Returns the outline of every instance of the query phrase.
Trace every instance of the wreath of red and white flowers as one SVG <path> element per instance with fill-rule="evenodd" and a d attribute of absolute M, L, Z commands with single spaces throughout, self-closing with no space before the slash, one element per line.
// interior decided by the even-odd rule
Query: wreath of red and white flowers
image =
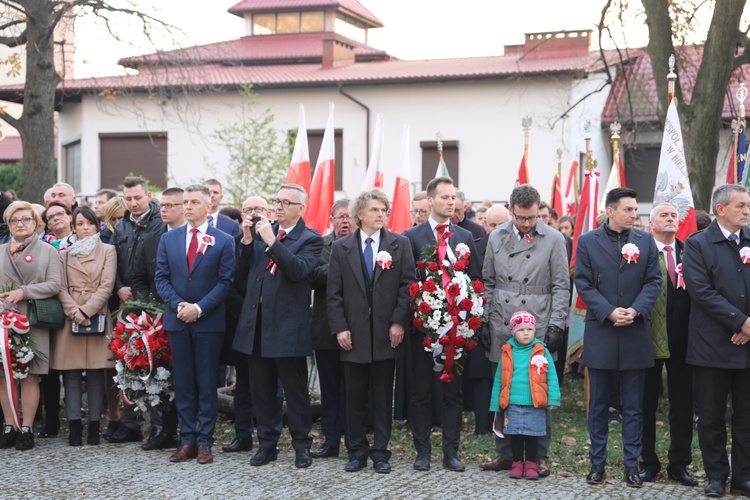
<path fill-rule="evenodd" d="M 449 383 L 454 379 L 454 371 L 458 375 L 462 372 L 464 351 L 468 351 L 476 347 L 475 332 L 481 327 L 484 310 L 483 283 L 479 280 L 472 282 L 467 273 L 470 255 L 469 247 L 464 244 L 458 244 L 453 251 L 448 244 L 445 248 L 445 257 L 441 260 L 438 255 L 438 246 L 426 246 L 416 267 L 426 275 L 425 280 L 414 282 L 409 289 L 411 309 L 414 315 L 412 322 L 415 329 L 424 334 L 423 344 L 425 351 L 432 353 L 435 365 L 435 371 L 442 371 L 440 378 L 442 382 Z M 442 236 L 446 242 L 452 233 L 446 232 Z"/>
<path fill-rule="evenodd" d="M 126 302 L 117 314 L 117 323 L 110 341 L 110 349 L 114 354 L 116 374 L 113 379 L 122 393 L 123 402 L 128 405 L 134 405 L 136 410 L 145 412 L 151 408 L 166 409 L 169 402 L 174 400 L 174 386 L 172 372 L 172 359 L 166 332 L 163 328 L 162 311 L 157 305 L 149 304 L 148 311 L 142 307 L 144 303 L 134 302 Z"/>

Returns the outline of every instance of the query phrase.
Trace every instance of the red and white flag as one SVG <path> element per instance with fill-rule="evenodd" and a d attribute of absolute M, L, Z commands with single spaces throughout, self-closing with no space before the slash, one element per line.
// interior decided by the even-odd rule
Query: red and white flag
<path fill-rule="evenodd" d="M 676 237 L 683 241 L 697 230 L 697 226 L 694 203 L 689 181 L 682 133 L 676 106 L 674 101 L 670 103 L 666 117 L 654 195 L 654 207 L 659 203 L 666 202 L 673 204 L 678 210 L 680 220 Z"/>
<path fill-rule="evenodd" d="M 560 215 L 575 216 L 577 212 L 578 196 L 577 190 L 578 162 L 574 160 L 570 168 L 565 191 L 564 210 Z"/>
<path fill-rule="evenodd" d="M 528 169 L 526 162 L 526 157 L 525 154 L 522 158 L 517 177 L 514 188 L 515 187 L 529 183 Z"/>
<path fill-rule="evenodd" d="M 580 235 L 592 230 L 596 229 L 597 207 L 597 202 L 599 195 L 599 172 L 594 170 L 586 172 L 579 202 L 578 210 L 576 216 L 576 222 L 574 230 L 572 246 L 572 251 L 570 267 L 575 267 L 575 263 L 578 239 Z"/>
<path fill-rule="evenodd" d="M 438 147 L 438 164 L 436 172 L 435 178 L 443 176 L 450 176 L 447 166 L 444 160 L 442 147 Z"/>
<path fill-rule="evenodd" d="M 295 141 L 291 163 L 284 182 L 286 184 L 293 183 L 302 186 L 309 195 L 311 182 L 311 172 L 307 133 L 306 128 L 304 106 L 300 103 L 299 112 L 300 118 L 298 132 Z"/>
<path fill-rule="evenodd" d="M 305 220 L 308 226 L 316 230 L 321 234 L 325 234 L 330 225 L 330 212 L 334 202 L 335 176 L 335 147 L 334 114 L 334 105 L 332 101 L 329 105 L 329 114 L 310 190 L 308 204 L 305 214 Z"/>
<path fill-rule="evenodd" d="M 623 188 L 627 187 L 624 172 L 624 166 L 619 151 L 617 151 L 613 159 L 613 163 L 610 171 L 606 187 L 601 198 L 599 208 L 602 212 L 606 211 L 605 203 L 607 194 L 613 189 L 618 188 Z"/>
<path fill-rule="evenodd" d="M 551 202 L 551 206 L 557 213 L 559 217 L 564 215 L 563 208 L 563 204 L 561 188 L 561 183 L 560 174 L 556 173 L 553 181 Z"/>
<path fill-rule="evenodd" d="M 383 190 L 384 184 L 383 161 L 384 127 L 383 118 L 381 114 L 377 115 L 374 137 L 373 140 L 373 149 L 372 153 L 362 186 L 362 191 L 368 191 L 374 189 Z"/>
<path fill-rule="evenodd" d="M 388 221 L 388 228 L 395 233 L 402 233 L 412 225 L 410 210 L 411 206 L 410 162 L 409 145 L 410 129 L 405 124 L 402 139 L 400 155 L 399 168 L 396 179 L 391 209 Z"/>

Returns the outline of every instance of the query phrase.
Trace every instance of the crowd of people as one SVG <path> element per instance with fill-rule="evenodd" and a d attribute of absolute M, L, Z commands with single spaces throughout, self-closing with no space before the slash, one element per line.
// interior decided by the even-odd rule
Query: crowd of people
<path fill-rule="evenodd" d="M 4 421 L 0 448 L 32 449 L 37 406 L 43 401 L 44 424 L 38 438 L 58 436 L 61 379 L 71 446 L 83 445 L 82 390 L 88 392 L 87 444 L 100 444 L 99 420 L 107 413 L 110 422 L 102 437 L 113 443 L 139 442 L 144 450 L 176 448 L 169 461 L 211 463 L 218 410 L 217 387 L 224 385 L 227 365 L 235 369 L 235 437 L 224 453 L 251 451 L 258 446 L 249 464 L 260 467 L 277 459 L 285 400 L 296 468 L 308 468 L 314 460 L 338 456 L 344 436 L 348 472 L 360 471 L 371 461 L 376 473 L 391 472 L 389 444 L 394 418 L 409 421 L 416 453 L 413 468 L 422 472 L 431 469 L 431 432 L 436 424 L 442 428 L 442 467 L 452 471 L 466 470 L 459 456 L 463 410 L 474 410 L 477 434 L 495 433 L 496 458 L 479 466 L 486 471 L 508 470 L 511 478 L 536 479 L 550 475 L 549 451 L 554 427 L 550 410 L 560 405 L 571 303 L 586 309 L 582 360 L 588 379 L 589 485 L 604 483 L 612 405 L 621 411 L 624 482 L 633 488 L 655 480 L 663 468 L 656 447 L 656 415 L 664 366 L 669 406 L 668 478 L 690 487 L 699 483 L 690 471 L 693 429 L 697 427 L 709 496 L 722 496 L 731 473 L 731 489 L 750 496 L 749 390 L 750 338 L 750 197 L 744 187 L 728 185 L 715 189 L 711 208 L 715 218 L 699 213 L 700 230 L 684 242 L 677 239 L 679 210 L 669 202 L 656 202 L 642 231 L 635 190 L 624 188 L 609 190 L 596 228 L 572 242 L 575 220 L 550 208 L 531 184 L 514 187 L 507 205 L 483 204 L 476 209 L 449 177 L 437 177 L 412 198 L 413 227 L 398 235 L 386 229 L 391 201 L 378 189 L 334 202 L 330 215 L 331 232 L 322 236 L 304 223 L 307 193 L 297 184 L 283 184 L 273 201 L 250 195 L 240 208 L 222 207 L 222 186 L 217 180 L 164 190 L 157 202 L 141 177 L 127 177 L 120 192 L 104 188 L 91 204 L 77 199 L 73 187 L 60 182 L 46 192 L 43 207 L 0 195 L 4 223 L 0 228 L 1 301 L 26 314 L 29 301 L 58 297 L 66 317 L 63 328 L 31 327 L 30 337 L 40 353 L 19 385 L 20 423 L 14 420 L 13 394 L 3 376 L 0 391 Z M 175 398 L 170 409 L 148 411 L 151 433 L 143 443 L 143 413 L 122 401 L 112 382 L 114 364 L 106 335 L 75 336 L 76 329 L 99 324 L 112 331 L 110 312 L 140 296 L 161 302 L 172 355 Z M 475 334 L 480 346 L 468 352 L 464 370 L 445 379 L 435 372 L 436 357 L 416 325 L 410 286 L 425 287 L 425 249 L 436 248 L 437 266 L 461 253 L 471 256 L 460 271 L 474 281 L 485 299 L 482 327 Z M 312 451 L 308 358 L 312 357 L 320 380 L 322 444 Z M 732 395 L 732 461 L 728 461 L 725 415 L 728 396 Z"/>

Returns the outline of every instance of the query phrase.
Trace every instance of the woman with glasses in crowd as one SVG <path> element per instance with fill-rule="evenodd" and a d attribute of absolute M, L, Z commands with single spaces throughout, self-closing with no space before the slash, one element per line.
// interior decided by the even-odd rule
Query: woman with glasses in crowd
<path fill-rule="evenodd" d="M 72 220 L 71 209 L 60 202 L 50 202 L 42 216 L 42 220 L 47 226 L 49 233 L 44 239 L 60 252 L 75 241 L 75 237 L 72 231 Z"/>

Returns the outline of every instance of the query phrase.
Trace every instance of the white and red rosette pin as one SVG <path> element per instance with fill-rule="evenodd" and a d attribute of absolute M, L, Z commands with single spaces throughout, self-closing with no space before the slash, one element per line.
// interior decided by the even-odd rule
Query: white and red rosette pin
<path fill-rule="evenodd" d="M 381 251 L 376 254 L 376 263 L 384 270 L 390 269 L 392 262 L 392 257 L 387 251 Z"/>
<path fill-rule="evenodd" d="M 638 247 L 632 243 L 628 243 L 623 246 L 622 251 L 622 255 L 625 260 L 629 263 L 637 263 L 638 258 L 640 254 Z"/>
<path fill-rule="evenodd" d="M 471 253 L 470 250 L 469 246 L 463 243 L 458 243 L 460 244 L 456 245 L 455 252 L 458 259 L 463 260 L 467 259 L 469 258 Z"/>
<path fill-rule="evenodd" d="M 676 274 L 676 282 L 677 280 L 676 288 L 679 288 L 686 289 L 683 274 L 683 270 L 682 263 L 681 263 L 676 266 L 675 270 Z"/>
<path fill-rule="evenodd" d="M 199 246 L 197 250 L 198 253 L 202 254 L 206 251 L 207 247 L 213 246 L 215 243 L 215 237 L 205 234 L 200 237 L 199 242 Z"/>
<path fill-rule="evenodd" d="M 537 354 L 531 358 L 531 365 L 536 367 L 537 374 L 547 373 L 549 368 L 549 363 L 545 356 Z"/>
<path fill-rule="evenodd" d="M 743 264 L 749 264 L 750 262 L 750 247 L 743 247 L 740 251 L 740 257 Z"/>

